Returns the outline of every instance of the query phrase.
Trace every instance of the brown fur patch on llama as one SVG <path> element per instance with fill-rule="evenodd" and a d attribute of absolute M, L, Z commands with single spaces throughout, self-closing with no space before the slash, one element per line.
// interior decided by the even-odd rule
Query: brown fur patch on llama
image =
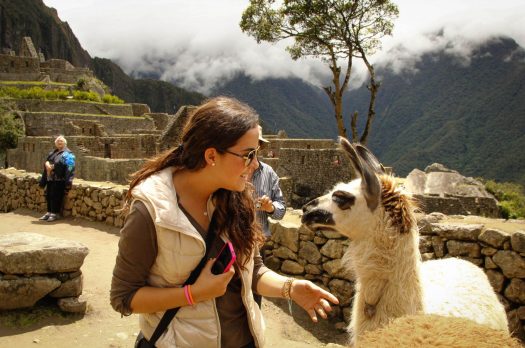
<path fill-rule="evenodd" d="M 464 318 L 439 316 L 440 315 L 433 315 L 418 314 L 398 318 L 388 325 L 379 329 L 367 332 L 361 336 L 355 348 L 394 347 L 435 347 L 446 348 L 455 347 L 459 348 L 474 347 L 482 347 L 486 348 L 499 347 L 517 348 L 522 346 L 518 340 L 509 336 L 509 334 L 503 331 L 493 329 L 489 327 Z"/>
<path fill-rule="evenodd" d="M 382 186 L 381 195 L 381 199 L 385 210 L 389 215 L 392 221 L 392 226 L 396 227 L 400 233 L 408 233 L 415 224 L 414 214 L 413 213 L 417 206 L 415 201 L 408 195 L 398 190 L 394 177 L 387 175 L 381 175 L 379 178 Z"/>

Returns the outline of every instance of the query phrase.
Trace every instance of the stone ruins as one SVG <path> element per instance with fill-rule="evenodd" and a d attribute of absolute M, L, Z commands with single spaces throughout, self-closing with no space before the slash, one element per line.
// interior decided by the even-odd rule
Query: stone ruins
<path fill-rule="evenodd" d="M 179 143 L 181 130 L 193 107 L 184 105 L 175 115 L 160 113 L 151 113 L 148 105 L 131 103 L 122 105 L 69 100 L 65 101 L 33 100 L 4 100 L 0 101 L 20 116 L 25 126 L 25 136 L 20 138 L 16 149 L 7 152 L 7 166 L 38 173 L 42 172 L 42 161 L 53 147 L 53 138 L 61 134 L 68 140 L 68 146 L 77 156 L 76 177 L 92 181 L 107 181 L 126 185 L 130 174 L 137 170 L 146 159 Z M 346 158 L 338 151 L 336 142 L 331 139 L 289 139 L 283 130 L 276 135 L 264 135 L 271 141 L 261 152 L 262 159 L 273 167 L 281 179 L 281 187 L 288 205 L 297 208 L 311 199 L 320 195 L 339 181 L 349 181 L 352 174 Z M 0 56 L 0 88 L 3 81 L 17 82 L 22 89 L 25 81 L 43 81 L 47 83 L 46 88 L 69 88 L 80 79 L 90 80 L 94 76 L 89 69 L 73 67 L 68 61 L 54 59 L 45 61 L 42 54 L 37 54 L 30 38 L 26 37 L 21 43 L 18 56 L 11 51 Z M 432 211 L 442 211 L 448 213 L 453 209 L 448 196 L 446 204 L 432 204 Z M 472 213 L 493 216 L 493 211 L 470 209 Z M 469 206 L 477 204 L 478 198 L 467 198 Z M 426 205 L 425 196 L 433 196 L 419 193 Z M 455 200 L 463 200 L 462 195 L 455 195 Z M 454 213 L 464 213 L 463 209 Z"/>
<path fill-rule="evenodd" d="M 182 106 L 176 114 L 152 113 L 147 105 L 134 103 L 120 105 L 69 100 L 61 101 L 8 99 L 0 99 L 0 104 L 22 119 L 26 133 L 19 140 L 17 149 L 8 150 L 6 161 L 9 169 L 0 169 L 0 211 L 5 212 L 20 208 L 45 211 L 45 198 L 38 184 L 44 158 L 53 147 L 53 138 L 62 133 L 68 141 L 68 146 L 77 156 L 76 177 L 65 203 L 64 214 L 103 222 L 121 228 L 125 217 L 120 209 L 127 190 L 128 176 L 141 166 L 146 159 L 179 144 L 183 125 L 192 112 L 193 106 Z M 421 252 L 424 258 L 463 257 L 484 268 L 506 307 L 513 326 L 522 335 L 525 322 L 525 232 L 517 231 L 512 235 L 480 225 L 466 226 L 454 226 L 440 223 L 442 215 L 434 213 L 421 217 Z M 338 316 L 349 319 L 353 277 L 341 271 L 341 258 L 350 241 L 337 234 L 326 232 L 312 232 L 301 227 L 300 223 L 272 222 L 272 238 L 269 242 L 268 265 L 279 272 L 310 279 L 331 290 L 342 300 Z M 270 142 L 261 151 L 262 160 L 272 166 L 279 176 L 285 199 L 289 207 L 298 208 L 311 199 L 321 195 L 337 182 L 350 180 L 352 173 L 347 159 L 337 148 L 336 142 L 331 139 L 291 139 L 282 131 L 275 135 L 264 135 Z M 432 165 L 424 171 L 414 170 L 404 182 L 405 187 L 419 198 L 426 213 L 439 212 L 451 214 L 498 216 L 496 201 L 475 182 L 439 165 Z M 64 60 L 44 60 L 43 55 L 37 53 L 30 39 L 25 38 L 17 55 L 12 52 L 0 55 L 0 88 L 5 85 L 26 88 L 36 81 L 48 88 L 68 89 L 80 79 L 90 79 L 94 76 L 88 69 L 76 68 Z M 56 268 L 49 277 L 49 293 L 66 282 L 79 284 L 79 271 Z M 28 271 L 0 269 L 0 286 L 11 286 L 5 281 L 20 281 Z M 300 215 L 299 211 L 289 210 L 289 215 Z M 42 278 L 41 272 L 28 272 Z M 39 236 L 31 236 L 31 240 L 36 241 Z"/>

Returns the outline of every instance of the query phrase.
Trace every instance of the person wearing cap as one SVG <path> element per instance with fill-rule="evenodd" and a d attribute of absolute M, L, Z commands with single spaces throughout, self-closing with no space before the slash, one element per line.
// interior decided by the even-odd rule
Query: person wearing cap
<path fill-rule="evenodd" d="M 267 240 L 271 235 L 268 219 L 270 217 L 278 221 L 284 217 L 286 210 L 286 205 L 279 184 L 279 178 L 271 166 L 263 162 L 257 158 L 250 164 L 246 179 L 254 185 L 257 219 L 261 225 Z M 259 147 L 270 142 L 263 138 L 261 125 L 259 127 Z M 264 255 L 262 255 L 264 260 Z"/>
<path fill-rule="evenodd" d="M 270 217 L 276 220 L 280 220 L 284 217 L 286 210 L 286 205 L 279 184 L 279 178 L 271 166 L 261 161 L 257 157 L 248 165 L 247 177 L 247 181 L 252 183 L 254 187 L 256 214 L 257 220 L 261 226 L 266 240 L 270 239 L 271 235 L 268 219 Z M 261 126 L 258 126 L 259 130 L 259 148 L 270 142 L 264 139 Z M 262 297 L 261 295 L 254 293 L 253 296 L 256 303 L 261 307 Z M 265 253 L 266 248 L 264 244 L 260 251 L 263 263 L 266 257 Z"/>

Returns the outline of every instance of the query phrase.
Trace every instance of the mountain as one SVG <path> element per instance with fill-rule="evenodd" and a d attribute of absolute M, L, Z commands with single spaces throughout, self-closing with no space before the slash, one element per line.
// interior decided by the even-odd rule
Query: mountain
<path fill-rule="evenodd" d="M 304 138 L 335 138 L 337 133 L 335 122 L 332 117 L 333 113 L 328 98 L 322 90 L 306 83 L 299 79 L 269 79 L 254 81 L 244 75 L 240 74 L 212 92 L 212 95 L 224 95 L 233 96 L 251 105 L 260 115 L 266 132 L 275 132 L 283 128 L 289 137 Z"/>
<path fill-rule="evenodd" d="M 468 64 L 460 61 L 455 57 L 441 53 L 425 55 L 416 66 L 417 72 L 396 75 L 387 69 L 382 71 L 382 85 L 377 101 L 377 117 L 374 122 L 369 146 L 385 164 L 393 166 L 396 173 L 404 176 L 414 168 L 422 169 L 434 162 L 439 162 L 468 176 L 491 178 L 500 181 L 512 181 L 525 184 L 525 122 L 525 51 L 512 39 L 501 38 L 486 43 L 474 52 Z M 347 94 L 347 98 L 364 116 L 369 94 L 362 88 Z"/>
<path fill-rule="evenodd" d="M 514 40 L 507 38 L 498 38 L 485 43 L 472 53 L 469 62 L 442 52 L 424 55 L 412 71 L 395 74 L 389 67 L 377 68 L 382 84 L 377 98 L 376 109 L 377 115 L 374 121 L 368 145 L 383 163 L 394 168 L 397 175 L 405 176 L 414 168 L 423 169 L 431 163 L 439 162 L 468 176 L 515 182 L 525 185 L 525 129 L 525 51 Z M 325 94 L 319 88 L 309 85 L 298 79 L 268 79 L 254 82 L 241 74 L 214 92 L 230 94 L 249 103 L 257 109 L 270 130 L 285 129 L 292 137 L 333 138 L 337 135 L 331 107 Z M 348 116 L 355 111 L 359 112 L 359 125 L 361 130 L 365 121 L 369 99 L 369 91 L 364 87 L 345 93 L 344 109 L 347 126 L 349 130 Z"/>
<path fill-rule="evenodd" d="M 67 60 L 77 67 L 91 67 L 91 58 L 88 53 L 83 49 L 67 23 L 60 20 L 55 9 L 47 7 L 42 0 L 0 0 L 0 48 L 9 48 L 17 52 L 22 38 L 26 36 L 30 36 L 36 48 L 42 52 L 46 58 L 57 58 Z"/>
<path fill-rule="evenodd" d="M 149 79 L 134 79 L 130 77 L 116 64 L 109 59 L 93 58 L 84 50 L 67 23 L 60 20 L 56 10 L 45 5 L 42 0 L 0 0 L 0 47 L 11 49 L 18 53 L 20 43 L 23 37 L 27 36 L 31 37 L 36 49 L 41 51 L 46 59 L 55 58 L 67 60 L 77 67 L 88 67 L 93 70 L 96 76 L 112 89 L 112 93 L 128 102 L 147 103 L 153 112 L 163 112 L 174 114 L 181 106 L 191 104 L 199 104 L 205 97 L 198 93 L 189 91 L 175 86 L 167 82 Z"/>
<path fill-rule="evenodd" d="M 151 79 L 134 79 L 129 76 L 116 64 L 108 59 L 94 57 L 93 62 L 93 69 L 96 76 L 112 89 L 112 92 L 128 102 L 147 103 L 153 112 L 163 112 L 171 114 L 175 114 L 180 107 L 184 105 L 197 105 L 201 103 L 205 96 L 199 93 L 185 90 L 174 85 L 168 82 Z"/>
<path fill-rule="evenodd" d="M 439 162 L 466 175 L 525 184 L 525 119 L 525 51 L 509 38 L 498 38 L 490 41 L 476 50 L 468 62 L 442 52 L 424 55 L 416 65 L 414 71 L 395 74 L 388 67 L 375 69 L 382 82 L 376 105 L 376 115 L 368 144 L 381 161 L 394 168 L 395 173 L 404 176 L 414 168 L 422 169 L 434 162 Z M 153 111 L 173 113 L 180 105 L 197 104 L 206 96 L 179 88 L 170 83 L 151 79 L 134 79 L 124 73 L 120 67 L 108 59 L 93 58 L 83 49 L 67 24 L 59 19 L 54 9 L 47 8 L 41 0 L 0 0 L 0 41 L 3 47 L 17 49 L 22 36 L 31 36 L 36 46 L 49 58 L 69 59 L 75 66 L 89 66 L 101 80 L 111 87 L 114 93 L 127 101 L 147 103 Z M 224 94 L 233 96 L 250 104 L 257 110 L 267 131 L 285 130 L 290 137 L 335 138 L 337 134 L 331 106 L 323 91 L 298 79 L 270 79 L 253 81 L 241 74 L 213 91 L 212 95 Z M 363 125 L 369 94 L 365 87 L 345 93 L 345 117 L 357 110 Z"/>

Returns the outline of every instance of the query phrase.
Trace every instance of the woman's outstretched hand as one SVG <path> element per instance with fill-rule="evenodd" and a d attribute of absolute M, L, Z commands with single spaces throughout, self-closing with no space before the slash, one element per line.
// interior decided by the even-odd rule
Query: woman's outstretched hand
<path fill-rule="evenodd" d="M 332 311 L 330 303 L 337 304 L 339 303 L 338 299 L 333 295 L 311 282 L 306 280 L 300 280 L 298 279 L 293 281 L 290 292 L 291 299 L 304 309 L 306 310 L 313 322 L 318 322 L 317 313 L 324 319 L 327 319 L 327 313 Z"/>
<path fill-rule="evenodd" d="M 196 303 L 222 296 L 226 291 L 228 284 L 235 273 L 234 267 L 231 267 L 229 271 L 218 275 L 213 274 L 211 270 L 212 266 L 216 259 L 210 259 L 203 268 L 195 283 L 191 287 L 192 295 Z"/>

